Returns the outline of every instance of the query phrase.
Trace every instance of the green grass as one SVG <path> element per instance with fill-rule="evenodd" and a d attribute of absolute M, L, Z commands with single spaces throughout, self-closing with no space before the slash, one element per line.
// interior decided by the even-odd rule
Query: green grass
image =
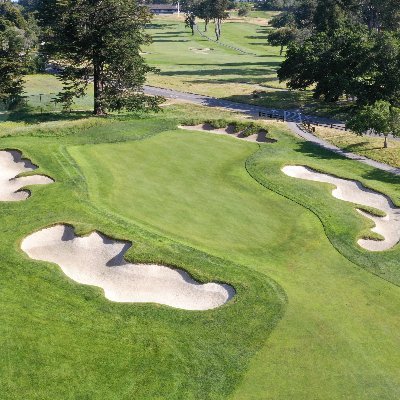
<path fill-rule="evenodd" d="M 176 125 L 187 117 L 205 119 L 235 118 L 228 113 L 196 107 L 173 106 L 152 117 L 126 115 L 102 120 L 73 114 L 66 121 L 52 121 L 50 114 L 30 123 L 14 117 L 0 126 L 0 148 L 19 148 L 57 183 L 32 189 L 32 198 L 22 203 L 0 203 L 3 230 L 0 234 L 2 284 L 0 324 L 0 344 L 2 396 L 7 399 L 105 399 L 303 399 L 397 399 L 400 395 L 399 287 L 388 281 L 399 283 L 399 246 L 389 252 L 371 254 L 357 247 L 356 239 L 370 224 L 357 213 L 352 205 L 332 198 L 329 185 L 291 179 L 279 171 L 282 165 L 296 163 L 357 180 L 389 195 L 400 205 L 400 180 L 353 161 L 343 159 L 292 137 L 283 124 L 271 123 L 268 128 L 278 143 L 258 145 L 210 133 L 177 130 Z M 56 222 L 72 223 L 82 233 L 97 229 L 113 237 L 135 242 L 127 257 L 132 261 L 156 262 L 184 267 L 200 281 L 217 280 L 233 284 L 238 292 L 234 301 L 219 309 L 202 313 L 182 311 L 155 305 L 116 304 L 105 300 L 100 290 L 76 284 L 65 277 L 56 265 L 30 261 L 18 248 L 22 238 L 33 231 Z"/>
<path fill-rule="evenodd" d="M 38 111 L 47 112 L 62 111 L 62 105 L 54 102 L 55 97 L 62 89 L 62 84 L 55 76 L 47 74 L 38 74 L 34 75 L 29 75 L 25 77 L 24 94 L 29 111 Z M 89 85 L 87 96 L 76 99 L 72 107 L 72 110 L 91 110 L 93 107 L 93 86 Z"/>
<path fill-rule="evenodd" d="M 384 138 L 382 137 L 359 136 L 349 131 L 346 132 L 328 128 L 316 127 L 316 135 L 339 147 L 351 152 L 357 153 L 380 162 L 386 163 L 395 167 L 400 168 L 400 141 L 389 138 L 388 141 L 388 148 L 383 148 Z"/>
<path fill-rule="evenodd" d="M 261 105 L 269 107 L 285 109 L 294 109 L 301 108 L 304 112 L 325 115 L 334 115 L 341 116 L 345 107 L 322 103 L 313 99 L 311 91 L 287 91 L 285 83 L 280 83 L 277 77 L 277 71 L 284 57 L 279 54 L 280 48 L 269 46 L 267 42 L 267 35 L 271 28 L 267 26 L 248 22 L 244 19 L 240 21 L 228 20 L 223 24 L 221 42 L 228 45 L 233 46 L 252 54 L 244 54 L 205 39 L 197 33 L 193 36 L 185 26 L 183 20 L 177 20 L 177 17 L 157 17 L 146 31 L 153 37 L 153 44 L 143 49 L 146 53 L 145 57 L 149 64 L 160 69 L 159 74 L 149 76 L 149 83 L 152 85 L 218 97 L 236 101 Z M 210 23 L 207 35 L 214 40 L 214 25 Z M 252 91 L 266 91 L 261 97 L 253 98 Z M 200 29 L 204 31 L 204 23 L 199 20 L 198 25 Z M 197 49 L 211 49 L 205 52 Z"/>
<path fill-rule="evenodd" d="M 80 166 L 88 183 L 90 200 L 114 216 L 137 222 L 152 231 L 219 257 L 240 263 L 277 280 L 287 292 L 289 304 L 287 312 L 262 351 L 253 361 L 242 384 L 237 387 L 235 399 L 330 399 L 349 398 L 366 399 L 375 398 L 396 399 L 400 392 L 399 369 L 396 361 L 399 357 L 398 310 L 400 303 L 399 288 L 358 267 L 366 268 L 398 283 L 399 247 L 391 252 L 373 255 L 357 247 L 356 238 L 370 225 L 357 214 L 352 205 L 337 201 L 330 195 L 330 187 L 296 182 L 280 173 L 280 167 L 287 163 L 301 163 L 363 181 L 367 185 L 386 192 L 399 202 L 399 180 L 390 183 L 377 180 L 375 171 L 368 167 L 330 155 L 296 140 L 278 124 L 270 127 L 279 143 L 263 145 L 259 151 L 257 145 L 209 133 L 183 132 L 168 128 L 162 134 L 141 142 L 72 147 L 70 153 Z M 312 209 L 324 223 L 324 228 L 314 213 L 296 203 Z M 342 256 L 331 244 L 346 255 Z M 275 191 L 282 192 L 286 197 L 278 195 Z"/>

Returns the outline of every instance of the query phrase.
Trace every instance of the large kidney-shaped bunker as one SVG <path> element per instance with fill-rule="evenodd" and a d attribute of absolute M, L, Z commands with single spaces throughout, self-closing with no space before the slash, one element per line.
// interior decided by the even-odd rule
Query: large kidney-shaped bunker
<path fill-rule="evenodd" d="M 185 271 L 164 266 L 151 264 L 132 264 L 124 261 L 124 255 L 131 245 L 127 242 L 112 240 L 97 232 L 93 232 L 89 236 L 81 237 L 76 236 L 72 227 L 67 225 L 57 225 L 34 233 L 25 238 L 21 245 L 22 250 L 32 259 L 51 262 L 58 264 L 66 275 L 79 283 L 103 288 L 107 299 L 117 302 L 149 302 L 162 304 L 177 308 L 189 310 L 204 310 L 216 308 L 226 303 L 236 294 L 232 286 L 225 284 L 211 283 L 201 284 L 197 282 Z"/>

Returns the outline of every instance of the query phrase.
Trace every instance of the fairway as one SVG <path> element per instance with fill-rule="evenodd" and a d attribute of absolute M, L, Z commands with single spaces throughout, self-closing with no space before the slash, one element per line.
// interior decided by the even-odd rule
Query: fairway
<path fill-rule="evenodd" d="M 277 280 L 286 291 L 289 301 L 287 312 L 263 350 L 254 360 L 242 383 L 236 390 L 235 399 L 298 399 L 321 398 L 338 399 L 344 396 L 360 399 L 380 398 L 395 399 L 400 389 L 398 379 L 399 338 L 396 332 L 399 327 L 398 311 L 400 296 L 397 287 L 368 273 L 342 256 L 333 248 L 317 218 L 308 210 L 258 184 L 246 171 L 246 161 L 256 154 L 273 169 L 270 178 L 280 174 L 280 181 L 291 183 L 278 168 L 284 161 L 294 159 L 322 168 L 323 162 L 306 154 L 302 155 L 294 152 L 298 144 L 277 125 L 271 128 L 279 143 L 263 145 L 261 154 L 257 145 L 238 141 L 233 138 L 216 136 L 211 133 L 168 131 L 141 142 L 72 147 L 68 150 L 80 167 L 88 183 L 90 200 L 116 218 L 138 222 L 148 229 L 223 258 L 238 262 Z M 323 161 L 327 167 L 369 171 L 367 167 L 334 157 Z M 367 225 L 351 205 L 340 205 L 358 227 Z M 327 204 L 335 208 L 338 201 L 331 198 L 329 186 L 319 190 Z M 351 255 L 358 261 L 358 249 Z M 357 248 L 355 236 L 352 246 Z M 284 157 L 279 153 L 285 149 Z"/>

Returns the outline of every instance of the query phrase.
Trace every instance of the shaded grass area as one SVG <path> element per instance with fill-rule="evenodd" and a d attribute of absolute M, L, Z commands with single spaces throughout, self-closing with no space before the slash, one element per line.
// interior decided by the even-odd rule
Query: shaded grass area
<path fill-rule="evenodd" d="M 292 180 L 279 171 L 282 165 L 296 163 L 361 181 L 366 185 L 386 193 L 399 203 L 399 181 L 363 165 L 338 157 L 294 138 L 282 124 L 271 123 L 268 128 L 279 142 L 273 144 L 257 145 L 210 133 L 179 131 L 169 125 L 164 132 L 145 141 L 70 147 L 69 152 L 80 168 L 88 183 L 90 201 L 113 217 L 133 221 L 153 232 L 227 260 L 237 262 L 273 278 L 282 285 L 288 296 L 287 312 L 262 349 L 252 361 L 243 381 L 236 388 L 234 399 L 301 399 L 320 398 L 395 399 L 400 395 L 399 367 L 397 361 L 400 356 L 398 308 L 400 304 L 399 288 L 365 270 L 380 274 L 386 279 L 399 282 L 399 245 L 391 252 L 372 254 L 357 247 L 356 240 L 371 223 L 359 215 L 352 204 L 333 199 L 330 186 Z M 199 115 L 201 108 L 174 106 L 164 116 L 177 125 L 188 112 Z"/>
<path fill-rule="evenodd" d="M 350 132 L 345 132 L 327 128 L 316 127 L 315 135 L 347 151 L 353 152 L 367 157 L 377 161 L 385 163 L 396 167 L 400 167 L 400 141 L 398 140 L 388 139 L 388 148 L 383 148 L 384 137 L 359 136 Z"/>
<path fill-rule="evenodd" d="M 0 217 L 2 222 L 0 267 L 2 276 L 0 327 L 0 343 L 2 399 L 74 399 L 79 398 L 102 399 L 154 399 L 159 398 L 182 399 L 224 399 L 237 385 L 251 358 L 262 345 L 282 315 L 286 301 L 285 294 L 276 283 L 259 273 L 236 263 L 213 256 L 145 229 L 124 215 L 118 216 L 90 201 L 83 167 L 68 155 L 70 146 L 84 147 L 105 142 L 138 143 L 171 127 L 174 121 L 159 117 L 151 119 L 125 116 L 119 118 L 60 121 L 57 127 L 47 127 L 46 123 L 33 126 L 29 132 L 21 131 L 12 136 L 0 138 L 0 148 L 17 148 L 40 167 L 39 172 L 53 177 L 57 182 L 47 187 L 32 187 L 32 197 L 20 203 L 0 203 Z M 126 258 L 133 262 L 152 262 L 184 268 L 202 282 L 211 281 L 228 282 L 235 286 L 238 295 L 226 306 L 207 312 L 189 312 L 151 304 L 118 304 L 106 300 L 100 289 L 80 285 L 67 278 L 56 265 L 30 260 L 18 247 L 22 239 L 34 231 L 59 222 L 73 224 L 80 235 L 96 229 L 112 237 L 133 241 L 133 246 Z M 104 173 L 113 173 L 104 166 Z"/>

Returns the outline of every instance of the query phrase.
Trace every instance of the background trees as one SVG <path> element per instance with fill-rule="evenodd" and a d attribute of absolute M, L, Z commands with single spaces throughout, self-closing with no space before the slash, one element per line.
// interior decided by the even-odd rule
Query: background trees
<path fill-rule="evenodd" d="M 185 13 L 185 18 L 186 26 L 191 28 L 193 35 L 194 33 L 194 28 L 196 24 L 195 20 L 198 18 L 205 20 L 205 29 L 207 32 L 207 27 L 210 21 L 213 20 L 215 25 L 215 30 L 216 40 L 220 39 L 222 32 L 221 26 L 224 19 L 228 18 L 229 15 L 227 11 L 230 6 L 230 0 L 183 0 L 182 5 L 182 9 Z"/>
<path fill-rule="evenodd" d="M 58 100 L 69 106 L 75 97 L 84 96 L 89 83 L 93 80 L 94 88 L 94 114 L 99 115 L 105 114 L 108 110 L 133 110 L 156 109 L 160 99 L 145 96 L 141 90 L 147 73 L 153 71 L 140 55 L 140 47 L 150 41 L 150 37 L 144 33 L 144 26 L 151 18 L 148 8 L 130 0 L 117 1 L 113 0 L 68 0 L 61 2 L 54 0 L 38 0 L 39 20 L 43 28 L 45 44 L 43 50 L 49 59 L 54 60 L 62 67 L 60 77 L 65 87 L 58 96 Z"/>
<path fill-rule="evenodd" d="M 8 1 L 0 2 L 0 101 L 4 104 L 9 105 L 17 103 L 21 97 L 23 89 L 23 75 L 26 71 L 29 65 L 31 58 L 31 53 L 36 44 L 36 37 L 35 32 L 32 26 L 33 22 L 25 18 L 18 6 Z"/>

